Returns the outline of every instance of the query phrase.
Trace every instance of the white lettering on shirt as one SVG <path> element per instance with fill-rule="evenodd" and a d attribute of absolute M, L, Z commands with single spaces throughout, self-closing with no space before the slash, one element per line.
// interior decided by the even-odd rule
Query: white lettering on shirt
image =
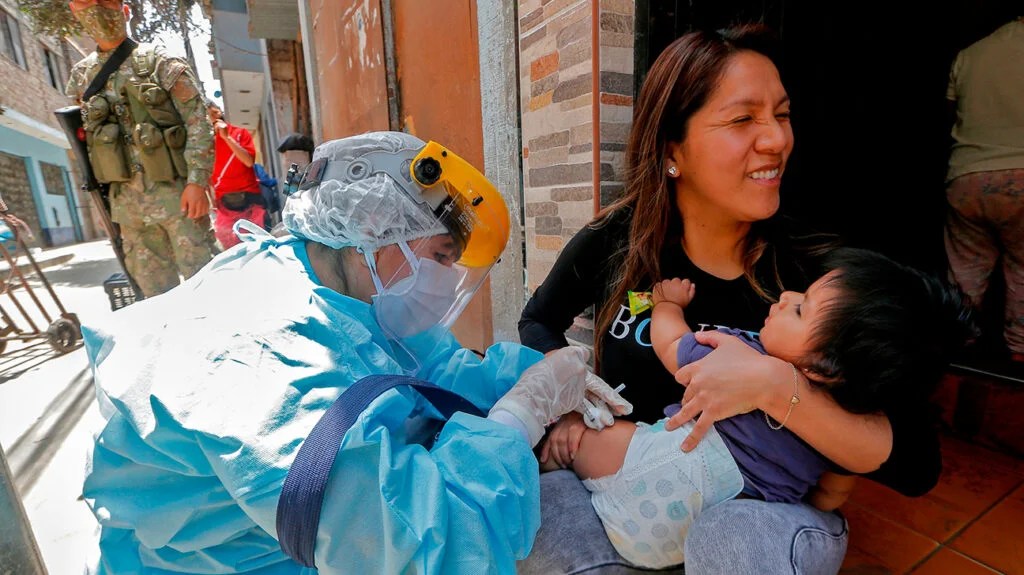
<path fill-rule="evenodd" d="M 632 315 L 628 307 L 624 306 L 620 306 L 620 312 L 610 326 L 608 334 L 613 337 L 620 340 L 624 339 L 629 333 L 629 326 L 636 320 L 636 316 Z M 629 320 L 623 320 L 624 314 Z"/>
<path fill-rule="evenodd" d="M 632 314 L 627 306 L 620 306 L 620 312 L 609 327 L 608 334 L 618 340 L 623 340 L 628 336 L 637 317 Z M 635 326 L 634 341 L 642 347 L 653 347 L 649 335 L 650 318 L 646 318 Z M 698 323 L 696 331 L 728 330 L 733 329 L 728 326 L 716 324 Z M 743 330 L 753 341 L 759 341 L 759 332 Z"/>

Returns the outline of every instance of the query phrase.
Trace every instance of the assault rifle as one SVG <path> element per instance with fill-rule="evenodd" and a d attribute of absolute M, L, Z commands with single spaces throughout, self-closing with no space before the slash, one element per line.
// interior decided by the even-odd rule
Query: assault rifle
<path fill-rule="evenodd" d="M 68 106 L 59 109 L 54 112 L 70 144 L 84 181 L 82 189 L 90 194 L 100 213 L 102 223 L 111 241 L 116 256 L 135 294 L 136 301 L 143 299 L 144 295 L 127 268 L 119 224 L 112 221 L 109 193 L 109 184 L 104 184 L 97 181 L 89 159 L 86 138 L 80 106 Z"/>

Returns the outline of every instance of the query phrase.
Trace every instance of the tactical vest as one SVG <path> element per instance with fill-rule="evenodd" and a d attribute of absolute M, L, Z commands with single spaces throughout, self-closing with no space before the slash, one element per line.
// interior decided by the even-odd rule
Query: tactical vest
<path fill-rule="evenodd" d="M 97 180 L 102 183 L 130 181 L 133 172 L 142 171 L 148 182 L 171 182 L 177 177 L 187 178 L 188 172 L 184 154 L 187 137 L 186 128 L 167 91 L 162 88 L 156 75 L 157 55 L 153 46 L 141 45 L 131 55 L 132 74 L 120 89 L 121 100 L 110 103 L 107 91 L 101 91 L 81 106 L 90 162 Z M 138 163 L 133 161 L 130 147 L 136 147 Z M 116 71 L 110 78 L 115 78 L 122 71 Z M 130 133 L 124 133 L 126 126 L 130 127 Z"/>

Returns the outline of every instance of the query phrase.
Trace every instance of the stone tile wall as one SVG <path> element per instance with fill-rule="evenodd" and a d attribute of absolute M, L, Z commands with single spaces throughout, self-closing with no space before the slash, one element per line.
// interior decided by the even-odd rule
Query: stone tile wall
<path fill-rule="evenodd" d="M 603 208 L 622 191 L 624 178 L 624 152 L 631 124 L 633 109 L 634 63 L 634 2 L 630 0 L 600 0 L 600 45 L 599 52 L 601 77 L 600 88 L 600 161 L 611 166 L 612 175 L 606 178 L 602 175 L 600 190 L 600 204 Z"/>
<path fill-rule="evenodd" d="M 622 189 L 623 154 L 632 114 L 634 2 L 627 0 L 519 0 L 520 99 L 522 123 L 527 286 L 531 293 L 547 276 L 564 244 L 596 215 L 595 193 L 603 206 Z M 591 327 L 585 315 L 577 323 L 578 339 L 585 342 L 591 338 L 585 332 Z M 594 63 L 593 26 L 598 26 L 598 66 Z M 599 106 L 599 141 L 595 143 L 594 106 Z M 594 73 L 599 74 L 598 93 L 594 90 Z M 595 161 L 598 165 L 598 182 L 594 176 Z"/>

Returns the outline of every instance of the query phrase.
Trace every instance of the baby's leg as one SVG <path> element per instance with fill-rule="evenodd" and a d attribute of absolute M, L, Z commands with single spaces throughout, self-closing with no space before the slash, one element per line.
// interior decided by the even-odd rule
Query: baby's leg
<path fill-rule="evenodd" d="M 616 420 L 615 424 L 600 431 L 586 429 L 584 433 L 572 464 L 572 468 L 581 479 L 588 479 L 616 474 L 621 468 L 630 442 L 636 429 L 636 424 L 623 420 Z M 562 469 L 553 457 L 549 457 L 547 461 L 540 464 L 540 472 L 546 472 Z"/>
<path fill-rule="evenodd" d="M 600 432 L 589 429 L 585 431 L 575 458 L 573 462 L 573 469 L 581 479 L 591 479 L 615 474 L 621 469 L 631 440 L 636 430 L 636 425 L 628 421 L 618 420 L 611 427 L 607 427 Z"/>

